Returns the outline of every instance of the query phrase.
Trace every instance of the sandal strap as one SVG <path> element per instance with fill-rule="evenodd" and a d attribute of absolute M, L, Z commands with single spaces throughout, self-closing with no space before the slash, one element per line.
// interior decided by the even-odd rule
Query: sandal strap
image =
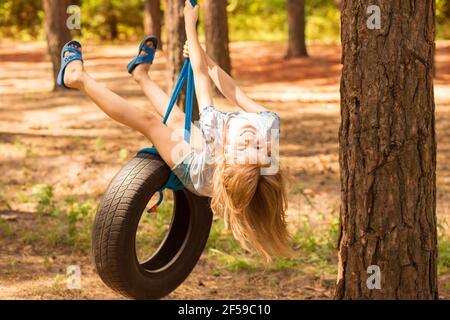
<path fill-rule="evenodd" d="M 58 85 L 62 86 L 67 88 L 64 83 L 64 76 L 65 70 L 68 64 L 73 61 L 78 60 L 83 61 L 81 49 L 82 47 L 80 43 L 76 41 L 72 40 L 65 44 L 62 50 L 61 51 L 61 65 L 60 70 L 58 74 L 57 81 Z M 66 56 L 64 55 L 68 52 L 74 53 L 72 55 Z M 71 47 L 73 46 L 77 47 L 75 48 Z"/>
<path fill-rule="evenodd" d="M 81 60 L 82 62 L 82 58 L 81 55 L 70 55 L 72 56 L 68 56 L 63 59 L 63 63 L 65 64 L 69 64 L 67 63 L 77 60 Z"/>
<path fill-rule="evenodd" d="M 139 51 L 143 51 L 150 55 L 151 54 L 152 54 L 156 51 L 154 50 L 156 49 L 148 47 L 147 45 L 143 44 L 140 49 L 142 49 Z"/>
<path fill-rule="evenodd" d="M 81 45 L 78 41 L 72 40 L 68 42 L 65 46 L 74 46 L 80 49 L 81 49 L 82 46 Z"/>
<path fill-rule="evenodd" d="M 137 65 L 144 63 L 153 63 L 154 58 L 156 53 L 156 49 L 158 44 L 158 42 L 156 38 L 152 36 L 148 36 L 143 40 L 142 40 L 139 46 L 139 49 L 138 54 L 127 66 L 128 72 L 131 74 L 134 70 Z M 155 48 L 151 48 L 146 45 L 146 41 L 151 41 L 153 43 L 154 47 Z M 140 54 L 142 50 L 143 51 L 147 53 L 147 55 Z"/>
<path fill-rule="evenodd" d="M 134 64 L 140 64 L 145 62 L 148 63 L 152 63 L 154 59 L 154 54 L 150 54 L 146 55 L 140 55 L 135 59 Z"/>
<path fill-rule="evenodd" d="M 141 42 L 139 48 L 139 52 L 141 51 L 144 46 L 149 49 L 152 50 L 156 50 L 158 46 L 158 40 L 153 36 L 146 36 Z M 150 48 L 145 44 L 149 41 L 151 41 L 153 44 L 154 48 Z"/>
<path fill-rule="evenodd" d="M 64 56 L 67 52 L 70 52 L 76 55 L 80 55 L 81 57 L 81 51 L 78 49 L 73 48 L 71 47 L 67 47 L 69 48 L 65 48 L 62 52 Z"/>
<path fill-rule="evenodd" d="M 80 43 L 76 41 L 72 40 L 65 44 L 61 51 L 61 60 L 65 59 L 64 58 L 64 55 L 68 52 L 70 52 L 76 55 L 80 55 L 81 57 L 81 49 L 82 47 Z M 73 45 L 77 47 L 78 48 L 72 48 L 71 46 Z"/>

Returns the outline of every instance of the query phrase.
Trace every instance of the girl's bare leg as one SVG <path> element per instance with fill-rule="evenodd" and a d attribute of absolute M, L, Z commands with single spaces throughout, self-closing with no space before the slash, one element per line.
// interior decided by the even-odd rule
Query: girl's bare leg
<path fill-rule="evenodd" d="M 74 61 L 66 67 L 64 79 L 66 86 L 77 89 L 83 92 L 95 102 L 99 108 L 114 120 L 138 131 L 150 140 L 158 150 L 161 156 L 168 165 L 172 167 L 177 163 L 190 151 L 190 147 L 183 139 L 182 135 L 177 133 L 172 129 L 162 124 L 162 118 L 156 114 L 139 108 L 131 104 L 124 99 L 97 82 L 84 71 L 81 61 Z"/>
<path fill-rule="evenodd" d="M 170 101 L 170 97 L 152 80 L 148 74 L 151 66 L 151 63 L 143 63 L 136 67 L 132 74 L 133 78 L 139 85 L 151 103 L 155 110 L 161 117 L 165 116 Z M 174 130 L 179 130 L 184 128 L 185 118 L 185 113 L 176 105 L 175 105 L 168 120 L 167 125 Z M 192 126 L 191 145 L 198 150 L 202 145 L 202 140 L 201 131 L 196 126 Z M 149 41 L 145 44 L 150 47 L 153 47 L 153 43 Z M 147 54 L 144 50 L 140 53 L 143 55 Z"/>

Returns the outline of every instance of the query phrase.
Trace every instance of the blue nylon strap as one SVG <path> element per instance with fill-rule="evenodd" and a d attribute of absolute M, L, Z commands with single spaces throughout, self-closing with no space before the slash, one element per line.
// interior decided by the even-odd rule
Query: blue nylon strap
<path fill-rule="evenodd" d="M 171 113 L 176 102 L 187 77 L 187 72 L 190 67 L 190 63 L 188 63 L 188 60 L 186 60 L 181 71 L 170 100 L 165 116 L 163 120 L 163 124 L 166 124 Z"/>
<path fill-rule="evenodd" d="M 163 197 L 163 191 L 166 189 L 177 191 L 184 189 L 184 186 L 177 176 L 172 172 L 169 176 L 169 177 L 165 184 L 162 186 L 160 190 L 158 190 L 159 196 L 157 203 L 151 208 L 151 212 L 156 211 L 156 209 L 162 202 L 164 198 Z M 139 151 L 137 155 L 148 153 L 146 154 L 151 154 L 155 155 L 160 156 L 158 151 L 154 148 L 146 148 Z"/>
<path fill-rule="evenodd" d="M 186 107 L 185 112 L 186 116 L 185 123 L 185 137 L 184 135 L 185 140 L 189 143 L 190 142 L 191 132 L 192 115 L 193 111 L 193 100 L 195 91 L 194 86 L 194 79 L 193 72 L 192 68 L 189 68 L 188 72 L 187 83 L 187 88 Z"/>
<path fill-rule="evenodd" d="M 185 63 L 190 65 L 189 66 L 187 85 L 187 91 L 189 94 L 189 98 L 186 99 L 186 106 L 185 133 L 185 140 L 190 143 L 191 132 L 191 128 L 193 108 L 193 101 L 195 93 L 194 79 L 192 67 L 191 69 L 190 64 L 190 59 L 187 59 Z M 197 0 L 191 0 L 191 4 L 194 6 L 198 5 L 197 4 Z"/>
<path fill-rule="evenodd" d="M 163 120 L 163 124 L 166 124 L 182 89 L 187 79 L 186 99 L 185 114 L 186 114 L 185 125 L 185 133 L 184 137 L 186 142 L 190 143 L 193 106 L 193 101 L 195 93 L 194 76 L 190 61 L 191 60 L 187 59 L 185 61 L 174 89 L 165 115 Z M 182 190 L 184 186 L 177 176 L 172 172 L 164 186 L 159 191 L 159 198 L 152 210 L 154 210 L 163 202 L 163 195 L 162 190 L 169 189 L 176 191 Z M 159 156 L 159 152 L 154 148 L 146 148 L 138 152 L 138 155 L 144 153 L 153 154 Z M 191 0 L 191 3 L 194 7 L 197 3 L 197 0 Z"/>
<path fill-rule="evenodd" d="M 163 124 L 166 124 L 177 100 L 184 84 L 187 78 L 186 106 L 185 109 L 186 118 L 185 123 L 185 140 L 190 143 L 191 128 L 193 105 L 193 100 L 195 92 L 194 79 L 189 57 L 185 61 L 181 71 L 173 92 L 165 115 L 163 120 Z M 196 0 L 191 0 L 191 5 L 196 6 L 197 2 Z"/>
<path fill-rule="evenodd" d="M 190 142 L 191 128 L 192 117 L 193 109 L 193 101 L 195 92 L 194 79 L 193 73 L 189 59 L 186 59 L 176 84 L 173 92 L 165 115 L 163 120 L 163 124 L 166 124 L 169 118 L 174 106 L 185 83 L 187 78 L 186 102 L 185 111 L 186 116 L 185 125 L 185 134 L 184 138 L 188 143 Z"/>
<path fill-rule="evenodd" d="M 166 124 L 183 86 L 187 79 L 186 101 L 185 112 L 186 116 L 185 123 L 185 139 L 189 144 L 191 133 L 191 125 L 193 109 L 193 100 L 195 92 L 194 79 L 192 68 L 191 68 L 189 59 L 187 59 L 183 67 L 174 89 L 167 111 L 164 118 L 163 123 Z M 184 186 L 177 176 L 172 172 L 166 182 L 159 191 L 159 199 L 151 211 L 155 211 L 157 206 L 161 204 L 163 200 L 163 190 L 168 189 L 176 191 L 182 190 Z M 138 154 L 148 153 L 160 156 L 159 153 L 155 148 L 146 148 L 138 152 Z"/>

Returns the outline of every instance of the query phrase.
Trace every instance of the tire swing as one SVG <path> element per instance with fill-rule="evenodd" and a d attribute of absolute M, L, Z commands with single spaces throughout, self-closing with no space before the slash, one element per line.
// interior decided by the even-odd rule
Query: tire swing
<path fill-rule="evenodd" d="M 114 290 L 128 297 L 138 299 L 157 299 L 165 296 L 177 288 L 189 275 L 198 261 L 206 245 L 212 222 L 212 214 L 209 198 L 198 196 L 188 191 L 161 158 L 155 148 L 142 150 L 119 171 L 110 183 L 98 208 L 93 227 L 92 248 L 97 272 L 104 283 Z M 174 195 L 174 206 L 172 216 L 166 235 L 153 254 L 143 261 L 139 261 L 136 248 L 136 237 L 139 223 L 150 200 L 155 193 L 159 192 L 158 206 L 162 201 L 162 192 L 165 188 L 172 190 Z M 164 119 L 165 125 L 186 79 L 187 84 L 185 140 L 189 142 L 190 135 L 194 90 L 193 75 L 189 59 L 186 59 Z"/>

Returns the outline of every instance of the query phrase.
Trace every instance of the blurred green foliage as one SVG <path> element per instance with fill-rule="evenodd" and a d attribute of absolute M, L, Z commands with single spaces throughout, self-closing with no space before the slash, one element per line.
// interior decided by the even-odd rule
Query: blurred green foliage
<path fill-rule="evenodd" d="M 133 40 L 143 35 L 143 0 L 70 0 L 74 4 L 81 4 L 81 20 L 82 26 L 81 37 L 91 39 L 128 39 Z M 229 16 L 230 36 L 231 40 L 257 40 L 278 41 L 287 39 L 287 23 L 286 0 L 229 0 L 228 10 Z M 28 40 L 44 38 L 43 24 L 44 14 L 42 8 L 42 0 L 1 0 L 0 5 L 0 36 Z M 333 0 L 305 0 L 307 17 L 306 38 L 310 41 L 324 41 L 339 42 L 340 26 L 339 12 Z M 436 0 L 437 24 L 437 36 L 441 39 L 450 39 L 450 0 Z"/>
<path fill-rule="evenodd" d="M 44 16 L 42 8 L 42 0 L 29 1 L 21 0 L 2 0 L 0 3 L 0 35 L 6 37 L 24 39 L 30 39 L 37 38 L 43 34 L 43 20 Z"/>
<path fill-rule="evenodd" d="M 288 28 L 286 6 L 286 0 L 270 0 L 266 1 L 254 0 L 230 0 L 228 8 L 231 40 L 276 40 L 274 41 L 286 40 L 288 36 Z M 312 41 L 316 40 L 338 42 L 340 35 L 340 23 L 339 12 L 333 0 L 305 0 L 306 22 L 306 37 L 308 41 Z"/>
<path fill-rule="evenodd" d="M 266 1 L 244 0 L 230 0 L 227 10 L 229 16 L 230 38 L 232 40 L 282 40 L 287 39 L 287 15 L 285 7 L 286 0 L 272 0 Z"/>
<path fill-rule="evenodd" d="M 450 39 L 450 1 L 448 0 L 436 0 L 436 9 L 437 35 L 438 39 Z"/>
<path fill-rule="evenodd" d="M 143 34 L 143 16 L 144 4 L 142 0 L 129 0 L 125 1 L 119 0 L 81 0 L 81 12 L 82 36 L 88 38 L 113 39 L 117 38 L 125 40 L 131 37 L 135 37 L 136 33 Z M 115 31 L 118 34 L 114 35 Z"/>

